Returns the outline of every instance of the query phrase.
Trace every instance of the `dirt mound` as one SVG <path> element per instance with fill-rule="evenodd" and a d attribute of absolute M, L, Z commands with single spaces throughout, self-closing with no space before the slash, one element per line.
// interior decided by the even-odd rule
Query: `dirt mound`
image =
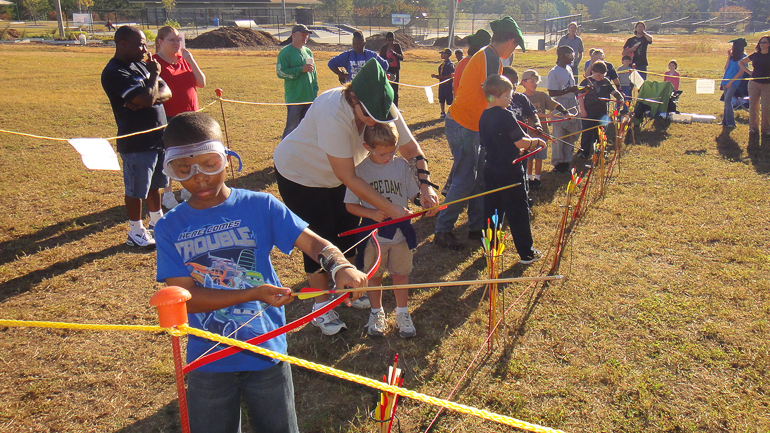
<path fill-rule="evenodd" d="M 402 49 L 404 51 L 418 47 L 413 38 L 399 30 L 394 33 L 395 42 L 401 45 Z M 380 34 L 372 34 L 366 41 L 366 48 L 373 50 L 379 53 L 381 47 L 386 44 L 385 32 Z"/>
<path fill-rule="evenodd" d="M 187 41 L 186 45 L 191 48 L 240 48 L 249 47 L 278 45 L 280 41 L 267 32 L 263 31 L 256 31 L 247 28 L 231 27 L 221 27 L 212 31 L 204 33 L 193 39 Z"/>
<path fill-rule="evenodd" d="M 468 46 L 467 37 L 463 38 L 457 37 L 459 36 L 454 36 L 454 41 L 452 45 L 453 47 L 462 46 Z M 440 47 L 446 47 L 448 40 L 448 36 L 446 37 L 441 37 L 436 39 L 433 46 Z"/>
<path fill-rule="evenodd" d="M 5 34 L 11 38 L 19 38 L 21 37 L 21 33 L 19 30 L 15 29 L 8 29 Z"/>

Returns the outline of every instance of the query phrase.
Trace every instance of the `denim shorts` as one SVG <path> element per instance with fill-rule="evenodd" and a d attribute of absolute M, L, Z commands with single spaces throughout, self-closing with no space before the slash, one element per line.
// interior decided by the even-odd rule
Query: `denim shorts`
<path fill-rule="evenodd" d="M 150 151 L 127 153 L 120 153 L 123 164 L 124 192 L 127 197 L 142 199 L 146 199 L 150 190 L 164 188 L 168 183 L 168 179 L 162 171 L 163 165 L 163 151 L 155 151 Z"/>
<path fill-rule="evenodd" d="M 281 361 L 278 364 L 265 370 L 224 373 L 213 373 L 192 371 L 187 374 L 188 384 L 188 409 L 192 433 L 232 433 L 240 431 L 242 402 L 246 402 L 252 426 L 257 432 L 274 433 L 297 433 L 298 429 L 294 401 L 294 391 L 290 364 Z"/>

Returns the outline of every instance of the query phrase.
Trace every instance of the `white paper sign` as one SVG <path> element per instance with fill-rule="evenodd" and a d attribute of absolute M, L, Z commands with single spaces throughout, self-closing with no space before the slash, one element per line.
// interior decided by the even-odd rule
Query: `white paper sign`
<path fill-rule="evenodd" d="M 118 161 L 118 157 L 110 144 L 106 139 L 96 138 L 76 138 L 67 140 L 81 156 L 82 161 L 86 167 L 91 170 L 115 170 L 119 171 L 121 169 Z"/>
<path fill-rule="evenodd" d="M 696 94 L 715 94 L 715 80 L 711 79 L 697 79 L 696 82 Z"/>
<path fill-rule="evenodd" d="M 638 72 L 638 71 L 634 70 L 630 75 L 630 80 L 631 82 L 637 89 L 641 87 L 641 86 L 644 82 L 645 81 Z"/>
<path fill-rule="evenodd" d="M 429 104 L 433 104 L 434 102 L 434 98 L 433 94 L 432 87 L 428 86 L 429 87 L 425 87 L 425 91 L 427 99 Z"/>

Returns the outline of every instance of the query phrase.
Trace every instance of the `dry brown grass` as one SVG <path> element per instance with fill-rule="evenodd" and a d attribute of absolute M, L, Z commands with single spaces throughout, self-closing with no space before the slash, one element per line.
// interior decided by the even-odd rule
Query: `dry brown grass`
<path fill-rule="evenodd" d="M 766 195 L 770 165 L 770 143 L 748 143 L 745 112 L 740 114 L 738 129 L 725 135 L 717 125 L 672 125 L 664 133 L 645 128 L 625 154 L 604 199 L 597 201 L 574 231 L 560 271 L 569 279 L 526 297 L 508 318 L 506 346 L 484 354 L 453 400 L 569 431 L 769 431 L 768 269 L 770 233 Z M 156 324 L 148 299 L 156 289 L 154 253 L 139 253 L 122 245 L 125 231 L 119 173 L 88 172 L 68 144 L 2 135 L 0 201 L 4 214 L 0 227 L 0 318 L 80 322 Z M 168 336 L 161 335 L 0 328 L 0 431 L 169 432 L 179 430 Z M 420 335 L 405 341 L 392 334 L 377 340 L 364 335 L 365 311 L 341 309 L 350 331 L 326 339 L 310 326 L 289 336 L 289 354 L 371 377 L 381 377 L 394 353 L 399 352 L 409 388 L 444 398 L 454 386 L 483 340 L 487 321 L 481 288 L 416 290 L 410 305 Z M 1 47 L 0 122 L 1 128 L 59 137 L 114 135 L 114 122 L 99 84 L 99 74 L 112 52 L 93 48 Z M 375 402 L 375 391 L 296 368 L 297 407 L 303 432 L 354 432 L 375 430 L 365 415 Z M 225 105 L 232 146 L 242 155 L 246 168 L 237 185 L 277 193 L 270 156 L 284 125 L 284 109 Z M 282 101 L 282 87 L 273 72 L 274 52 L 199 52 L 194 52 L 209 78 L 210 87 L 201 92 L 202 103 L 213 100 L 213 88 L 222 87 L 228 99 Z M 480 251 L 446 252 L 430 244 L 433 220 L 416 222 L 421 241 L 415 256 L 414 282 L 475 278 L 484 270 Z M 650 49 L 651 71 L 664 71 L 668 60 L 675 57 L 686 75 L 720 78 L 728 36 L 712 43 L 713 56 L 697 50 L 701 37 L 658 38 Z M 429 157 L 434 178 L 443 182 L 451 164 L 436 105 L 425 104 L 423 92 L 402 88 L 401 97 L 406 117 Z M 546 174 L 534 211 L 533 227 L 537 244 L 546 245 L 560 216 L 565 178 Z M 439 58 L 433 50 L 407 52 L 402 81 L 429 85 Z M 693 81 L 683 81 L 682 112 L 721 114 L 717 95 L 695 95 Z M 438 431 L 493 432 L 506 430 L 497 425 L 447 412 L 437 423 Z M 403 431 L 423 431 L 436 409 L 405 400 L 400 413 Z M 303 281 L 297 252 L 288 257 L 276 256 L 275 263 L 284 284 L 294 286 Z M 517 54 L 517 69 L 535 67 L 544 75 L 555 60 L 552 52 Z M 624 38 L 586 35 L 586 46 L 601 46 L 614 61 Z M 537 270 L 521 268 L 509 255 L 504 276 L 529 275 Z M 295 301 L 287 310 L 290 320 L 308 312 L 309 304 Z M 505 290 L 508 305 L 525 287 L 516 285 Z M 331 73 L 321 71 L 321 88 L 337 84 Z M 217 104 L 207 111 L 221 120 Z M 393 310 L 392 297 L 385 295 L 386 309 Z M 321 66 L 331 53 L 318 52 Z"/>

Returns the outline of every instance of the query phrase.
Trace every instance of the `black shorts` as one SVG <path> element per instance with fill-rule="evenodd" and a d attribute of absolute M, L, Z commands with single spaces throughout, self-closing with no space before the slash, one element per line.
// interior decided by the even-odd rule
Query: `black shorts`
<path fill-rule="evenodd" d="M 344 252 L 356 242 L 356 236 L 337 237 L 339 233 L 356 228 L 360 222 L 360 218 L 347 212 L 344 202 L 346 188 L 345 184 L 332 188 L 308 187 L 294 182 L 285 178 L 276 169 L 277 184 L 282 200 L 290 210 L 309 224 L 308 228 L 321 237 L 329 241 Z M 303 253 L 304 269 L 306 273 L 313 273 L 322 268 L 315 259 Z M 346 257 L 351 257 L 355 254 L 355 250 L 346 253 Z"/>
<path fill-rule="evenodd" d="M 453 88 L 451 82 L 447 82 L 438 86 L 438 98 L 440 103 L 445 103 L 449 105 L 453 104 Z M 447 83 L 450 86 L 446 86 Z"/>

